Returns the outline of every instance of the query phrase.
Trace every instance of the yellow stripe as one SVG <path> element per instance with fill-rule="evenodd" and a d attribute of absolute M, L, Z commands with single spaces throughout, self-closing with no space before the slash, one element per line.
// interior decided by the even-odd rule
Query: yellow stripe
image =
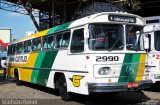
<path fill-rule="evenodd" d="M 20 68 L 20 72 L 21 80 L 28 82 L 30 82 L 30 81 L 32 74 L 33 70 L 23 69 L 25 68 L 21 69 Z M 36 59 L 38 55 L 38 53 L 31 53 L 29 56 L 27 63 L 24 65 L 22 66 L 25 67 L 33 68 L 36 61 Z"/>
<path fill-rule="evenodd" d="M 144 69 L 145 71 L 145 66 L 146 54 L 142 54 L 141 53 L 140 58 L 139 64 L 140 63 L 138 66 L 138 71 L 136 77 L 136 81 L 141 81 L 143 79 Z"/>
<path fill-rule="evenodd" d="M 33 39 L 33 38 L 45 36 L 46 34 L 49 30 L 48 28 L 47 30 L 46 30 L 39 32 L 36 33 L 30 36 L 27 36 L 16 41 L 17 42 L 18 42 L 29 39 Z"/>
<path fill-rule="evenodd" d="M 28 60 L 25 64 L 19 63 L 18 64 L 16 63 L 9 65 L 12 66 L 17 67 L 15 66 L 20 67 L 25 67 L 34 68 L 35 63 L 38 55 L 38 53 L 30 53 L 29 56 Z M 20 79 L 24 81 L 30 82 L 30 81 L 32 74 L 33 70 L 30 70 L 22 68 L 18 68 L 20 73 Z M 19 40 L 15 41 L 17 42 L 22 41 L 28 39 L 33 39 L 33 38 L 45 36 L 46 34 L 49 30 L 49 29 L 42 31 L 37 33 L 30 36 L 28 36 Z M 12 69 L 8 70 L 7 74 L 11 76 L 10 77 L 14 78 L 14 68 L 10 68 Z"/>

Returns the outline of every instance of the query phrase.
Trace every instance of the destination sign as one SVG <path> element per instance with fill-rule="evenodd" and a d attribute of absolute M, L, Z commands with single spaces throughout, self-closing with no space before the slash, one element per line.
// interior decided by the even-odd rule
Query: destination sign
<path fill-rule="evenodd" d="M 113 15 L 109 15 L 108 19 L 109 17 L 109 21 L 123 22 L 132 23 L 136 23 L 136 18 L 135 17 L 125 16 Z"/>

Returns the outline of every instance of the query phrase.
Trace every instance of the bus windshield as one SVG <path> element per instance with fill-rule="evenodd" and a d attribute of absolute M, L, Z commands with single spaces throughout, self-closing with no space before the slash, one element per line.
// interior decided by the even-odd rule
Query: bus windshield
<path fill-rule="evenodd" d="M 100 51 L 103 50 L 122 50 L 124 47 L 123 39 L 124 35 L 123 36 L 124 29 L 123 31 L 123 26 L 119 24 L 92 24 L 90 25 L 89 26 L 89 35 L 90 33 L 89 42 L 89 49 L 92 50 L 97 50 L 95 51 L 100 50 Z"/>
<path fill-rule="evenodd" d="M 154 38 L 155 42 L 154 40 L 155 45 L 155 49 L 156 51 L 160 51 L 160 31 L 155 31 L 154 36 Z"/>
<path fill-rule="evenodd" d="M 143 27 L 130 25 L 127 25 L 126 28 L 126 46 L 127 50 L 133 50 L 140 51 L 145 50 L 143 48 L 143 44 L 142 31 Z"/>

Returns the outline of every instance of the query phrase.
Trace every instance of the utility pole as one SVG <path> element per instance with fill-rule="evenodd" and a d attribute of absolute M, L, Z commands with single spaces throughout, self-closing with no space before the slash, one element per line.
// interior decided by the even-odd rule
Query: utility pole
<path fill-rule="evenodd" d="M 52 20 L 51 18 L 52 22 L 51 20 L 52 24 L 52 27 L 55 26 L 55 4 L 56 0 L 52 0 L 52 10 L 51 14 Z"/>

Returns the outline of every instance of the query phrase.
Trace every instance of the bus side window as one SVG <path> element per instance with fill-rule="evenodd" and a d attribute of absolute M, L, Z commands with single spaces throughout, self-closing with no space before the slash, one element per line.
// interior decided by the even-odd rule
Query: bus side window
<path fill-rule="evenodd" d="M 24 52 L 27 52 L 27 42 L 24 42 Z"/>
<path fill-rule="evenodd" d="M 47 45 L 48 47 L 47 37 L 46 35 L 44 38 L 43 36 L 43 49 L 47 49 L 48 48 Z"/>
<path fill-rule="evenodd" d="M 68 47 L 69 46 L 70 36 L 70 32 L 65 32 L 67 33 L 63 33 L 63 39 L 61 41 L 61 47 Z"/>
<path fill-rule="evenodd" d="M 53 50 L 54 46 L 54 36 L 49 36 L 48 39 L 48 49 L 51 49 L 52 48 Z"/>
<path fill-rule="evenodd" d="M 84 51 L 84 29 L 82 28 L 83 29 L 74 30 L 71 43 L 71 49 L 70 47 L 71 53 L 80 53 Z"/>
<path fill-rule="evenodd" d="M 8 47 L 7 55 L 11 55 L 11 51 L 12 51 L 10 44 Z"/>
<path fill-rule="evenodd" d="M 30 52 L 31 50 L 31 41 L 28 41 L 24 42 L 24 52 Z"/>
<path fill-rule="evenodd" d="M 37 49 L 38 51 L 41 50 L 41 39 L 39 39 L 41 38 L 37 39 Z"/>
<path fill-rule="evenodd" d="M 156 51 L 160 51 L 160 31 L 155 31 L 154 34 L 154 42 L 155 40 L 154 46 Z M 150 37 L 150 39 L 151 39 L 151 38 Z"/>
<path fill-rule="evenodd" d="M 12 45 L 11 48 L 11 55 L 14 55 L 15 53 L 16 46 L 14 45 Z"/>
<path fill-rule="evenodd" d="M 29 53 L 31 50 L 31 41 L 28 41 L 27 45 L 27 49 Z"/>
<path fill-rule="evenodd" d="M 36 51 L 37 49 L 36 43 L 36 39 L 33 39 L 32 42 L 32 51 Z"/>
<path fill-rule="evenodd" d="M 32 49 L 33 51 L 37 51 L 41 50 L 41 39 L 39 38 L 37 39 L 33 39 L 32 44 Z"/>
<path fill-rule="evenodd" d="M 60 48 L 61 46 L 61 44 L 62 34 L 57 34 L 56 37 L 55 48 Z"/>
<path fill-rule="evenodd" d="M 17 43 L 16 52 L 18 54 L 22 53 L 23 49 L 23 43 Z"/>

